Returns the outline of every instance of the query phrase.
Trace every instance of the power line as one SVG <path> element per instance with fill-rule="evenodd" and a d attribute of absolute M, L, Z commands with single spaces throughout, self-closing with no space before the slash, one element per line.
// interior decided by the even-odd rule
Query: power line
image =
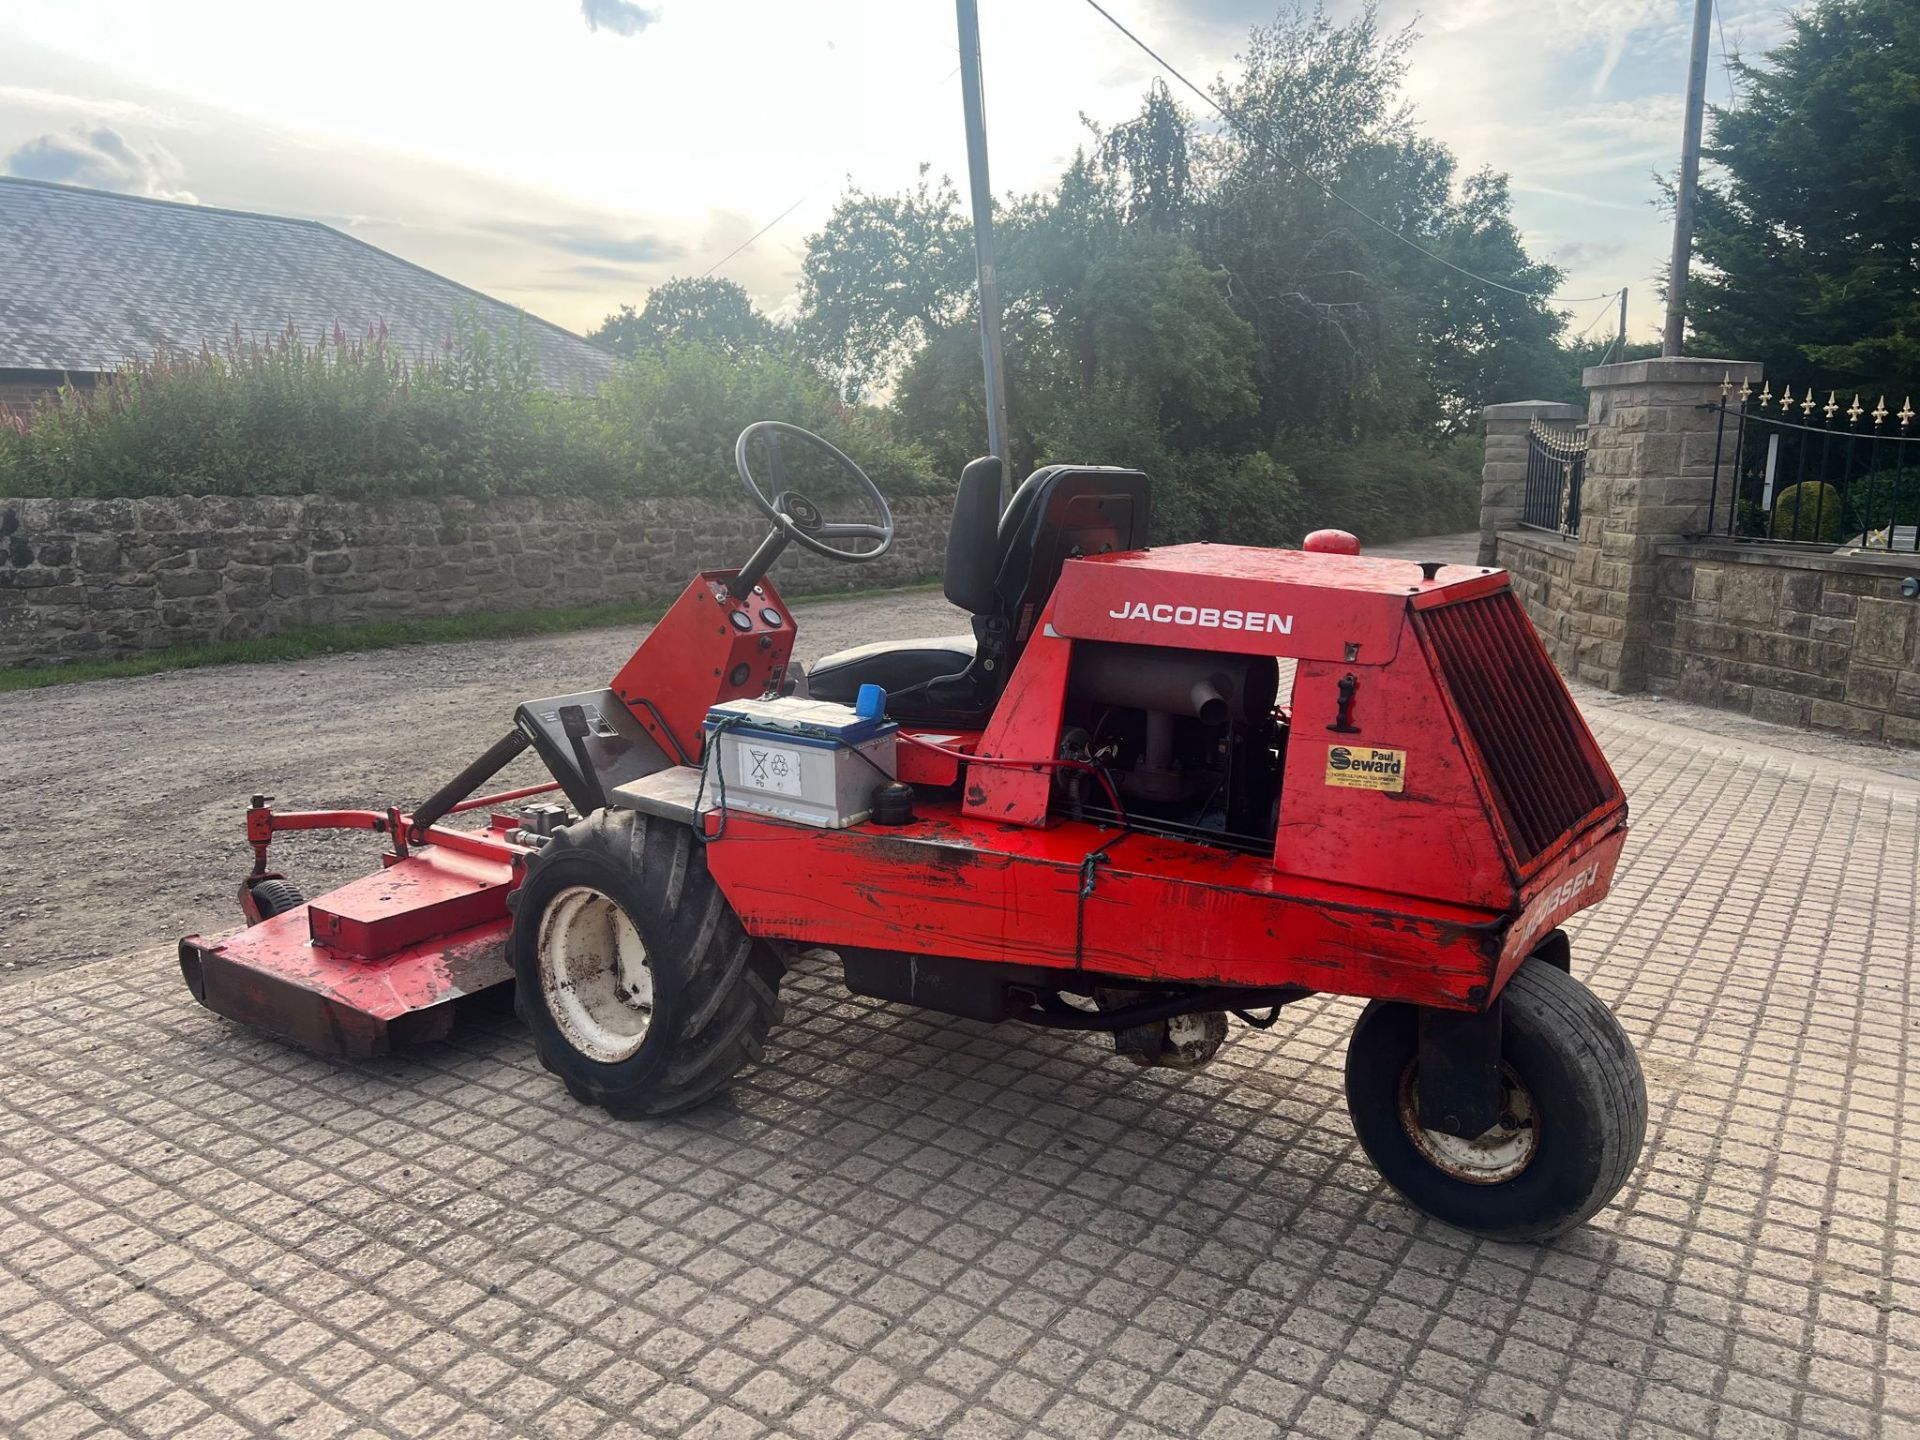
<path fill-rule="evenodd" d="M 1235 115 L 1182 73 L 1106 9 L 1098 0 L 1086 0 L 1087 4 L 1146 55 L 1243 135 L 1243 137 L 1339 204 L 1409 248 L 1467 278 L 1500 291 L 1544 303 L 1576 304 L 1617 297 L 1618 291 L 1582 297 L 1542 296 L 1472 272 L 1410 239 L 1343 196 L 1255 134 Z"/>
<path fill-rule="evenodd" d="M 1722 9 L 1718 0 L 1714 0 L 1714 16 L 1724 73 L 1729 87 L 1728 111 L 1729 115 L 1738 108 L 1739 96 L 1732 68 L 1732 61 L 1725 37 Z"/>
<path fill-rule="evenodd" d="M 802 204 L 807 197 L 803 195 L 770 221 L 702 272 L 701 278 L 710 277 L 717 269 L 748 248 L 783 220 Z"/>
<path fill-rule="evenodd" d="M 1618 296 L 1618 291 L 1606 297 L 1599 311 L 1577 335 L 1569 343 L 1569 348 L 1576 346 L 1589 334 L 1598 323 L 1612 312 L 1614 303 Z"/>

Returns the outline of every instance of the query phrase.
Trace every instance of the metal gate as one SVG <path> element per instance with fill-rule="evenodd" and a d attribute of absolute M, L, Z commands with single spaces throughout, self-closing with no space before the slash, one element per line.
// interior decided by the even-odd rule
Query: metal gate
<path fill-rule="evenodd" d="M 1560 431 L 1535 422 L 1529 430 L 1526 475 L 1521 522 L 1525 527 L 1571 537 L 1577 535 L 1580 517 L 1581 495 L 1587 447 L 1587 431 L 1585 425 Z"/>

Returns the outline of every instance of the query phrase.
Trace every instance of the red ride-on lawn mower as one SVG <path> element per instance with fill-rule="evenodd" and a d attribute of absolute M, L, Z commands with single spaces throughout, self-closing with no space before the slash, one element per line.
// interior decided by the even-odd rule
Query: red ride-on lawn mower
<path fill-rule="evenodd" d="M 1205 544 L 1147 548 L 1148 479 L 1136 470 L 1056 465 L 1034 473 L 1001 514 L 999 461 L 975 461 L 961 476 L 947 548 L 945 594 L 973 616 L 971 636 L 864 645 L 801 672 L 789 663 L 796 629 L 767 572 L 789 542 L 855 563 L 884 553 L 894 533 L 885 498 L 849 458 L 808 432 L 767 421 L 743 431 L 735 455 L 747 493 L 775 527 L 743 568 L 699 573 L 605 689 L 522 704 L 512 731 L 415 811 L 277 812 L 257 796 L 246 820 L 256 862 L 241 891 L 250 926 L 225 940 L 181 942 L 187 983 L 207 1007 L 329 1054 L 369 1055 L 445 1033 L 456 999 L 511 979 L 540 1058 L 579 1100 L 626 1119 L 666 1114 L 706 1101 L 763 1050 L 789 953 L 832 951 L 852 992 L 974 1018 L 1106 1033 L 1137 1064 L 1194 1068 L 1215 1055 L 1232 1016 L 1264 1029 L 1314 993 L 1367 997 L 1345 1065 L 1351 1121 L 1378 1170 L 1414 1205 L 1462 1229 L 1505 1239 L 1548 1237 L 1583 1222 L 1620 1189 L 1643 1145 L 1646 1092 L 1630 1043 L 1608 1010 L 1572 976 L 1563 920 L 1606 895 L 1627 830 L 1623 795 L 1500 570 L 1362 558 L 1349 537 L 1325 531 L 1297 553 Z M 269 842 L 283 831 L 346 826 L 386 835 L 382 870 L 309 901 L 268 867 Z M 838 468 L 875 510 L 871 522 L 831 523 L 787 478 L 799 456 Z M 553 785 L 468 798 L 528 746 L 551 771 Z M 472 808 L 492 812 L 477 832 L 440 823 Z M 565 799 L 508 809 L 544 787 Z"/>

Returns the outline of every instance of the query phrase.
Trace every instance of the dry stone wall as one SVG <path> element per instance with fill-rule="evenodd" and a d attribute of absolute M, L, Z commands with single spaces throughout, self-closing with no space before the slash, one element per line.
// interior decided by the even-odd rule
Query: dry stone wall
<path fill-rule="evenodd" d="M 123 656 L 179 645 L 267 636 L 309 626 L 672 598 L 696 570 L 744 563 L 768 526 L 745 506 L 696 500 L 531 499 L 359 502 L 316 498 L 157 497 L 132 500 L 0 500 L 0 668 Z M 894 585 L 938 576 L 951 502 L 934 496 L 895 501 L 897 536 L 890 553 L 872 564 L 838 564 L 790 546 L 774 573 L 788 594 Z"/>

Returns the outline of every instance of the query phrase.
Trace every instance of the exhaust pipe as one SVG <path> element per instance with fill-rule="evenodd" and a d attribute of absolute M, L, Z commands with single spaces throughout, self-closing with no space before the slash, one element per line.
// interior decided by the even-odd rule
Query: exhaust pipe
<path fill-rule="evenodd" d="M 1278 666 L 1273 658 L 1086 641 L 1076 646 L 1069 685 L 1074 694 L 1101 704 L 1197 718 L 1210 726 L 1258 719 L 1271 711 L 1278 691 Z"/>

